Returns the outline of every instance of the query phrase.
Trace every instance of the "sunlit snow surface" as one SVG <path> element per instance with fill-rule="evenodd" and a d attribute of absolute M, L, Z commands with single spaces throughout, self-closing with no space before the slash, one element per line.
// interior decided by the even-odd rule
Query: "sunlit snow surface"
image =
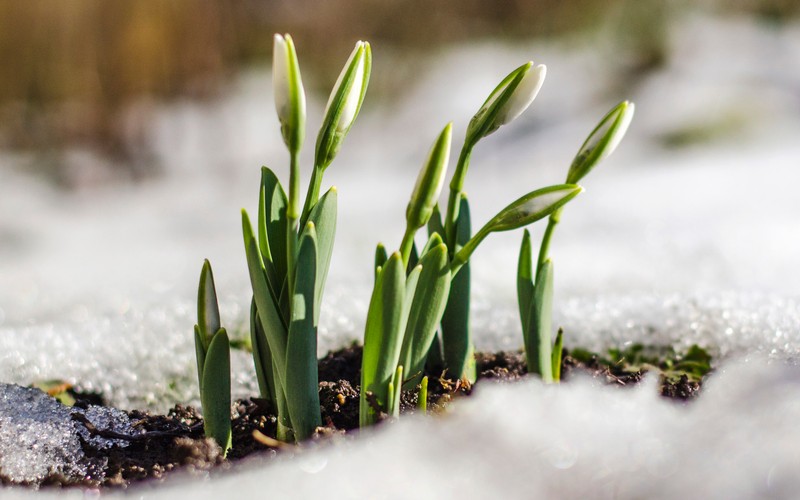
<path fill-rule="evenodd" d="M 169 499 L 188 488 L 199 498 L 225 497 L 234 488 L 239 494 L 339 498 L 513 498 L 792 497 L 800 490 L 800 367 L 800 205 L 795 188 L 800 182 L 800 101 L 800 27 L 791 24 L 778 31 L 734 20 L 724 22 L 688 21 L 675 32 L 667 64 L 621 95 L 603 61 L 587 52 L 544 43 L 521 47 L 477 46 L 448 51 L 392 109 L 365 110 L 325 179 L 340 189 L 339 231 L 321 322 L 320 353 L 361 337 L 371 278 L 370 263 L 375 242 L 399 245 L 405 207 L 418 167 L 439 128 L 454 118 L 457 138 L 498 77 L 529 58 L 548 64 L 548 78 L 531 111 L 478 146 L 467 182 L 476 225 L 531 188 L 562 181 L 571 158 L 596 119 L 622 97 L 636 101 L 637 115 L 619 151 L 585 181 L 586 191 L 566 209 L 552 248 L 556 269 L 557 323 L 566 329 L 566 345 L 600 350 L 633 342 L 709 347 L 718 366 L 697 401 L 684 408 L 657 397 L 653 380 L 625 391 L 580 379 L 556 388 L 532 381 L 512 386 L 482 386 L 475 398 L 455 404 L 444 419 L 408 419 L 383 428 L 370 438 L 346 440 L 343 445 L 284 457 L 262 469 L 260 459 L 208 481 L 174 479 L 163 489 L 135 490 L 135 494 Z M 267 162 L 284 178 L 286 159 L 269 95 L 269 74 L 245 74 L 221 103 L 204 107 L 186 103 L 166 105 L 153 126 L 153 140 L 168 171 L 162 179 L 139 186 L 69 194 L 53 190 L 7 169 L 0 169 L 0 381 L 22 383 L 59 377 L 102 392 L 121 408 L 148 407 L 163 410 L 177 402 L 197 402 L 191 327 L 194 322 L 194 289 L 203 257 L 212 261 L 223 307 L 223 321 L 235 335 L 244 335 L 248 295 L 238 209 L 255 206 L 258 165 Z M 514 276 L 520 234 L 508 232 L 488 241 L 474 256 L 474 325 L 478 349 L 516 349 L 522 346 L 515 305 Z M 731 119 L 735 128 L 712 141 L 674 150 L 663 148 L 665 134 Z M 255 395 L 254 370 L 246 355 L 236 353 L 233 360 L 235 396 Z M 309 131 L 316 130 L 322 102 L 309 102 Z M 22 165 L 26 158 L 4 158 L 3 163 Z"/>

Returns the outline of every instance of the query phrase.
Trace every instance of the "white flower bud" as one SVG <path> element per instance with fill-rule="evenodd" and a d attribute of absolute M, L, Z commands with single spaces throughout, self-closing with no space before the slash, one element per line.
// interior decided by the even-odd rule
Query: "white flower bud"
<path fill-rule="evenodd" d="M 277 33 L 274 37 L 273 64 L 273 88 L 276 110 L 281 126 L 281 131 L 285 142 L 290 151 L 298 152 L 302 146 L 305 131 L 306 101 L 296 54 L 292 38 L 288 35 L 282 36 Z"/>

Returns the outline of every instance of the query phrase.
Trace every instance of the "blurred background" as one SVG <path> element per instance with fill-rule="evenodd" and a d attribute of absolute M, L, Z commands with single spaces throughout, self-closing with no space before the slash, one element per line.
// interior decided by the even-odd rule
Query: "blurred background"
<path fill-rule="evenodd" d="M 558 285 L 566 295 L 741 289 L 800 294 L 800 207 L 792 186 L 798 175 L 800 120 L 800 3 L 793 0 L 561 0 L 255 1 L 140 0 L 135 2 L 29 0 L 0 2 L 0 318 L 23 320 L 53 307 L 111 303 L 115 310 L 166 296 L 190 301 L 202 258 L 210 257 L 233 303 L 246 302 L 247 278 L 242 260 L 238 208 L 255 206 L 260 164 L 287 177 L 287 159 L 274 111 L 270 76 L 273 33 L 293 34 L 308 96 L 308 132 L 302 159 L 306 179 L 326 97 L 356 40 L 372 42 L 374 65 L 367 101 L 324 184 L 339 186 L 341 226 L 329 283 L 358 304 L 344 312 L 348 329 L 357 333 L 371 278 L 368 262 L 379 239 L 392 248 L 400 237 L 408 194 L 431 141 L 446 122 L 454 120 L 454 148 L 460 147 L 466 123 L 501 78 L 527 60 L 548 64 L 548 78 L 531 110 L 478 145 L 467 182 L 476 226 L 511 200 L 536 187 L 562 181 L 572 156 L 599 118 L 621 99 L 635 100 L 638 110 L 627 139 L 603 169 L 586 180 L 587 190 L 553 245 L 560 261 Z M 475 257 L 475 293 L 513 305 L 513 277 L 519 234 L 493 237 Z"/>
<path fill-rule="evenodd" d="M 489 3 L 479 0 L 413 0 L 401 2 L 337 0 L 323 2 L 236 0 L 225 2 L 178 0 L 145 0 L 124 3 L 92 0 L 0 2 L 0 151 L 26 156 L 21 169 L 66 188 L 84 188 L 98 183 L 134 181 L 158 174 L 170 168 L 157 153 L 151 131 L 159 109 L 168 104 L 185 101 L 213 106 L 245 71 L 269 69 L 273 32 L 292 33 L 299 51 L 307 90 L 324 97 L 335 79 L 343 59 L 357 39 L 371 40 L 376 60 L 369 104 L 397 105 L 404 90 L 417 84 L 419 73 L 451 46 L 490 42 L 514 45 L 557 40 L 575 47 L 594 47 L 620 88 L 628 89 L 671 61 L 671 29 L 699 11 L 711 16 L 743 16 L 777 35 L 787 25 L 797 21 L 800 3 L 790 0 L 689 1 L 683 0 L 503 0 Z M 737 117 L 717 116 L 706 119 L 719 127 L 707 130 L 671 130 L 663 140 L 676 147 L 732 131 Z M 220 134 L 237 134 L 233 124 Z"/>

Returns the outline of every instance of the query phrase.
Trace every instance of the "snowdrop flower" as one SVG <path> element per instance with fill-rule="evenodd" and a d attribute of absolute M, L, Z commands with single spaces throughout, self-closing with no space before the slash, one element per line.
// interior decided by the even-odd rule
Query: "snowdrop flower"
<path fill-rule="evenodd" d="M 274 37 L 273 62 L 273 86 L 276 109 L 281 126 L 281 131 L 285 142 L 290 151 L 297 154 L 302 146 L 305 132 L 306 100 L 296 53 L 292 39 L 288 34 L 284 36 L 277 34 Z"/>
<path fill-rule="evenodd" d="M 546 66 L 541 64 L 534 66 L 533 62 L 528 62 L 513 71 L 496 87 L 470 122 L 467 134 L 475 142 L 481 138 L 489 135 L 505 124 L 509 123 L 515 119 L 527 109 L 536 97 L 544 81 L 546 74 Z"/>
<path fill-rule="evenodd" d="M 317 140 L 316 158 L 315 162 L 318 168 L 326 168 L 331 162 L 337 153 L 342 141 L 349 131 L 359 112 L 368 86 L 371 68 L 371 49 L 368 42 L 358 41 L 338 78 L 328 100 L 322 125 Z"/>
<path fill-rule="evenodd" d="M 570 167 L 567 178 L 567 183 L 577 183 L 586 175 L 601 161 L 611 154 L 616 148 L 624 136 L 633 117 L 635 109 L 634 102 L 624 101 L 614 107 L 600 122 L 590 134 L 575 157 Z"/>

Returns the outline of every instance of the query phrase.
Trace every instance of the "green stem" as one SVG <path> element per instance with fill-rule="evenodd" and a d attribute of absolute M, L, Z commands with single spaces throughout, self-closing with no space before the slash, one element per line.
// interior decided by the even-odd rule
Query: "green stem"
<path fill-rule="evenodd" d="M 475 144 L 467 139 L 464 144 L 461 150 L 456 168 L 450 183 L 450 189 L 447 208 L 447 212 L 445 218 L 445 235 L 443 235 L 448 248 L 455 249 L 456 230 L 455 231 L 459 208 L 461 195 L 465 178 L 469 167 L 471 154 Z"/>
<path fill-rule="evenodd" d="M 414 237 L 417 229 L 407 226 L 400 246 L 400 251 L 403 263 L 403 268 L 407 269 L 414 241 Z"/>
<path fill-rule="evenodd" d="M 458 272 L 468 261 L 471 255 L 482 241 L 491 233 L 487 228 L 488 224 L 481 228 L 453 257 L 450 264 L 450 269 L 451 279 L 455 277 Z"/>
<path fill-rule="evenodd" d="M 537 261 L 536 275 L 547 258 L 552 234 L 556 226 L 560 221 L 562 209 L 560 207 L 549 217 L 547 226 L 541 243 Z"/>
<path fill-rule="evenodd" d="M 289 200 L 287 210 L 287 218 L 288 224 L 286 236 L 287 240 L 286 251 L 287 249 L 287 282 L 290 298 L 293 294 L 294 282 L 294 271 L 296 256 L 296 250 L 298 234 L 298 219 L 299 215 L 298 211 L 299 193 L 299 175 L 298 152 L 290 151 L 290 158 Z"/>

